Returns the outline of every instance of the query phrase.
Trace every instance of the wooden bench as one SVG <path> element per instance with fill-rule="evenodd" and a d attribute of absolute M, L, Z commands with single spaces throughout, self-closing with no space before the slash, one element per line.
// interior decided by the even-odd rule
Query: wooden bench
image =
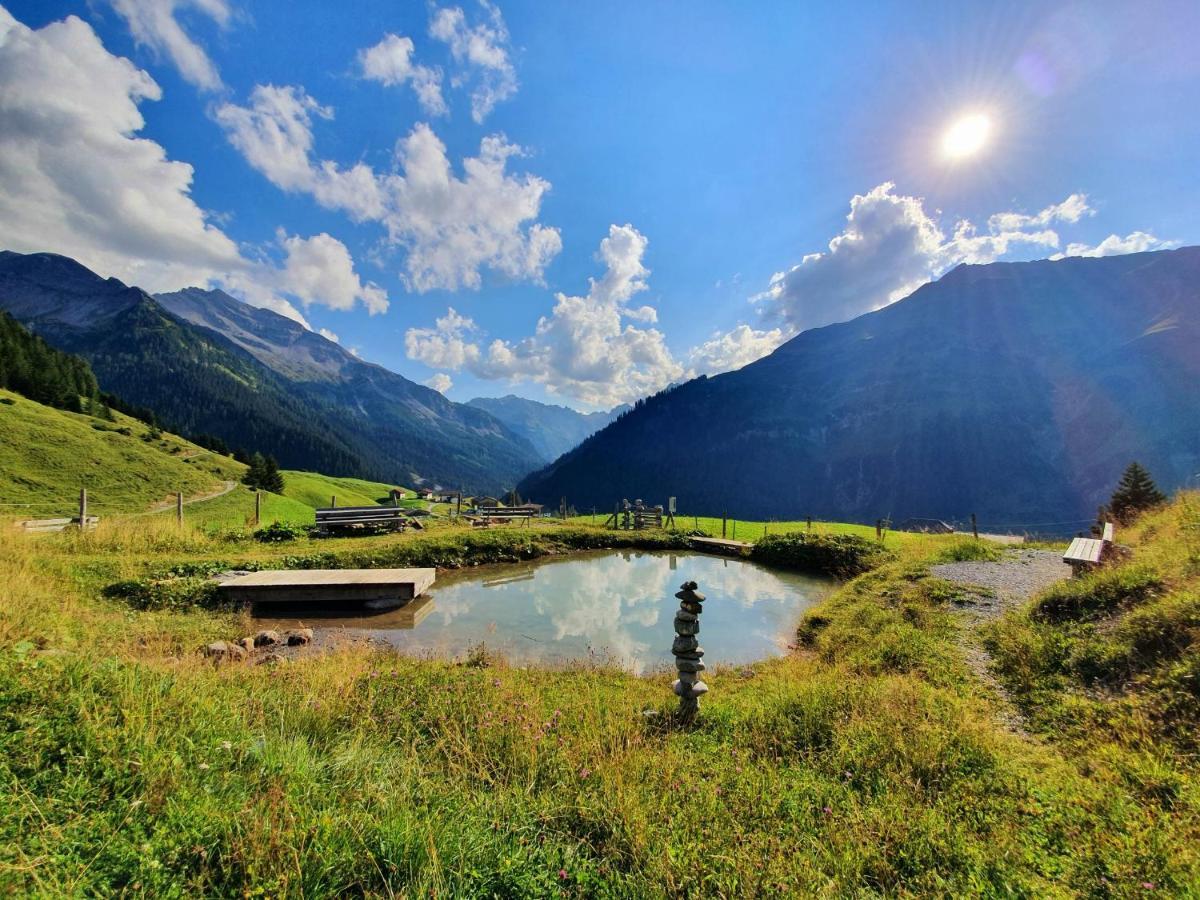
<path fill-rule="evenodd" d="M 1114 527 L 1111 522 L 1104 525 L 1101 538 L 1090 538 L 1078 537 L 1073 539 L 1063 557 L 1064 562 L 1070 564 L 1077 575 L 1101 564 L 1111 553 L 1114 536 Z"/>
<path fill-rule="evenodd" d="M 71 527 L 79 527 L 80 520 L 78 516 L 39 520 L 27 520 L 17 523 L 19 527 L 26 531 L 33 532 L 59 532 Z M 82 530 L 91 530 L 97 528 L 100 517 L 88 515 L 85 520 Z"/>
<path fill-rule="evenodd" d="M 649 526 L 658 528 L 662 528 L 663 524 L 663 511 L 661 507 L 653 507 L 655 508 L 632 509 L 633 526 L 635 530 L 640 530 Z"/>
<path fill-rule="evenodd" d="M 478 507 L 470 518 L 474 527 L 487 527 L 493 524 L 521 520 L 528 524 L 533 518 L 533 510 L 527 507 Z"/>
<path fill-rule="evenodd" d="M 399 507 L 375 506 L 355 507 L 343 507 L 321 508 L 315 511 L 317 528 L 323 534 L 351 532 L 372 533 L 402 530 L 412 523 L 407 510 Z"/>

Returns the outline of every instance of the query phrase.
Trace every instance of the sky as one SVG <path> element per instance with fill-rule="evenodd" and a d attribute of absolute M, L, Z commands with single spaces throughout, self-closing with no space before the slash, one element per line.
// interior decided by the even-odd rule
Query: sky
<path fill-rule="evenodd" d="M 157 292 L 207 285 L 290 316 L 366 358 L 460 400 L 511 393 L 591 411 L 633 401 L 683 379 L 744 366 L 803 330 L 849 319 L 897 300 L 958 264 L 1140 251 L 1200 242 L 1200 5 L 1193 2 L 1089 3 L 736 3 L 300 2 L 229 0 L 0 0 L 0 249 L 67 253 L 100 273 Z"/>

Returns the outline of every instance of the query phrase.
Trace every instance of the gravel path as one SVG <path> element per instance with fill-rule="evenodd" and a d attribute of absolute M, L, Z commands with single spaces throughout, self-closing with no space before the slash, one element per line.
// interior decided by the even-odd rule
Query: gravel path
<path fill-rule="evenodd" d="M 1042 590 L 1072 575 L 1070 566 L 1063 563 L 1060 553 L 1044 550 L 1019 550 L 1007 552 L 1002 560 L 995 562 L 956 562 L 931 567 L 930 575 L 965 586 L 961 608 L 968 627 L 963 630 L 961 643 L 965 661 L 982 683 L 997 699 L 996 711 L 1000 720 L 1010 731 L 1027 739 L 1033 739 L 1013 698 L 991 672 L 993 660 L 980 642 L 976 630 L 979 625 L 997 618 L 1009 610 L 1021 605 Z"/>
<path fill-rule="evenodd" d="M 994 619 L 1013 607 L 1020 605 L 1051 584 L 1071 576 L 1071 567 L 1062 562 L 1061 553 L 1044 550 L 1019 550 L 1008 553 L 1000 562 L 958 562 L 932 566 L 930 571 L 933 576 L 964 585 L 982 587 L 987 594 L 972 593 L 965 598 L 967 602 L 964 608 L 980 619 Z"/>

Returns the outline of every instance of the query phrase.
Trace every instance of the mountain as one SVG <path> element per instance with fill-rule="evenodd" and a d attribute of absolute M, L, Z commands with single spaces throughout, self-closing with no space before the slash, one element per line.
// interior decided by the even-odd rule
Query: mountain
<path fill-rule="evenodd" d="M 493 491 L 509 486 L 540 462 L 532 446 L 484 411 L 451 402 L 437 392 L 358 359 L 335 344 L 270 311 L 247 306 L 222 293 L 193 290 L 159 299 L 115 279 L 102 279 L 73 260 L 55 255 L 0 252 L 0 306 L 52 345 L 87 358 L 104 389 L 154 411 L 169 429 L 187 434 L 212 433 L 230 444 L 274 454 L 284 466 L 403 483 L 432 483 Z"/>
<path fill-rule="evenodd" d="M 1200 247 L 1114 257 L 960 266 L 901 301 L 846 323 L 803 332 L 770 355 L 737 371 L 692 381 L 636 404 L 635 409 L 518 486 L 523 496 L 605 508 L 624 497 L 678 498 L 679 509 L 757 517 L 807 516 L 865 521 L 923 516 L 963 520 L 974 511 L 983 524 L 1041 526 L 1085 519 L 1106 501 L 1124 467 L 1134 458 L 1147 466 L 1164 489 L 1178 486 L 1200 471 Z"/>
<path fill-rule="evenodd" d="M 606 412 L 582 413 L 563 406 L 546 404 L 512 395 L 498 398 L 474 398 L 466 404 L 487 411 L 506 425 L 517 434 L 529 440 L 544 462 L 551 462 L 580 443 L 586 438 L 607 425 L 632 407 L 622 405 Z"/>

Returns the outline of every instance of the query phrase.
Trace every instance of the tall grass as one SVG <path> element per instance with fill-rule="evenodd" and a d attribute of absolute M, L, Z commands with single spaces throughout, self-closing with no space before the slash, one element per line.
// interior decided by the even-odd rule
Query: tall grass
<path fill-rule="evenodd" d="M 212 666 L 194 652 L 201 641 L 245 627 L 237 618 L 202 610 L 136 612 L 98 596 L 113 573 L 146 568 L 174 552 L 195 560 L 226 552 L 219 539 L 178 535 L 183 544 L 164 554 L 152 549 L 166 535 L 57 539 L 0 534 L 0 858 L 0 892 L 31 895 L 508 896 L 642 896 L 873 895 L 1098 896 L 1186 895 L 1200 885 L 1200 830 L 1194 761 L 1163 754 L 1148 723 L 1140 745 L 1096 740 L 1097 751 L 1053 733 L 1034 741 L 1011 733 L 963 660 L 952 586 L 929 576 L 940 542 L 897 548 L 898 558 L 846 584 L 804 620 L 801 652 L 760 664 L 705 673 L 712 688 L 694 725 L 676 722 L 667 674 L 637 677 L 599 665 L 558 670 L 514 669 L 485 658 L 454 665 L 349 647 L 280 666 Z M 324 543 L 343 560 L 388 554 L 421 541 L 408 537 Z M 1154 642 L 1162 622 L 1128 619 L 1129 639 L 1178 662 L 1178 649 Z M 614 539 L 589 529 L 531 529 L 536 541 Z M 471 537 L 510 551 L 526 539 L 495 532 Z M 245 551 L 277 561 L 286 550 L 254 546 Z M 1170 621 L 1189 621 L 1182 611 L 1163 610 Z"/>

